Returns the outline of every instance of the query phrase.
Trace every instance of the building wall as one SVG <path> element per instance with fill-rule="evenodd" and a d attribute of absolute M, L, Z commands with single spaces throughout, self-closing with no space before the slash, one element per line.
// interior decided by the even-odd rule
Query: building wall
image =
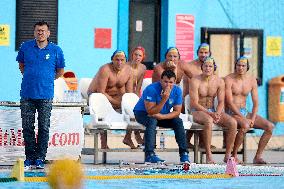
<path fill-rule="evenodd" d="M 16 8 L 16 1 L 6 0 L 1 0 L 0 3 L 0 24 L 5 24 L 10 25 L 10 46 L 0 46 L 0 67 L 1 65 L 0 72 L 0 100 L 13 100 L 18 99 L 19 94 L 19 90 L 21 79 L 21 75 L 16 62 L 16 57 L 17 53 L 15 51 L 15 22 L 16 16 L 15 12 Z"/>
<path fill-rule="evenodd" d="M 58 35 L 58 44 L 64 51 L 66 62 L 66 70 L 74 70 L 78 78 L 87 77 L 93 77 L 101 65 L 110 61 L 110 57 L 113 51 L 118 48 L 128 51 L 128 30 L 129 0 L 112 0 L 102 1 L 96 0 L 92 1 L 88 0 L 59 0 Z M 260 106 L 259 111 L 260 115 L 267 117 L 268 81 L 273 77 L 284 74 L 283 64 L 284 60 L 283 53 L 283 39 L 282 40 L 282 56 L 278 57 L 270 57 L 266 56 L 266 36 L 279 36 L 283 38 L 284 22 L 283 24 L 284 1 L 274 0 L 267 1 L 263 0 L 256 1 L 250 0 L 243 1 L 231 0 L 205 0 L 201 1 L 191 0 L 161 0 L 161 59 L 168 46 L 175 46 L 175 14 L 191 14 L 195 16 L 195 51 L 200 41 L 200 27 L 239 28 L 243 28 L 264 29 L 264 34 L 263 85 L 259 87 L 259 92 Z M 21 79 L 21 75 L 18 69 L 18 65 L 15 60 L 17 53 L 15 50 L 15 16 L 16 0 L 0 0 L 0 24 L 10 24 L 10 46 L 0 46 L 0 62 L 1 66 L 0 73 L 0 100 L 19 100 L 19 92 Z M 94 28 L 112 28 L 112 47 L 109 49 L 94 49 Z"/>
<path fill-rule="evenodd" d="M 175 45 L 175 14 L 192 14 L 195 18 L 195 51 L 200 43 L 200 27 L 232 28 L 247 29 L 264 29 L 264 43 L 263 50 L 264 54 L 263 59 L 263 85 L 259 87 L 259 100 L 260 104 L 258 113 L 267 118 L 268 90 L 268 83 L 271 78 L 284 74 L 283 64 L 284 60 L 283 51 L 284 24 L 282 21 L 284 18 L 284 1 L 274 0 L 269 1 L 261 0 L 257 1 L 249 0 L 244 1 L 232 0 L 206 0 L 202 1 L 188 0 L 181 0 L 177 1 L 173 0 L 168 0 L 169 7 L 168 26 L 168 33 L 167 40 L 168 46 Z M 266 56 L 266 36 L 278 36 L 282 37 L 282 56 L 278 57 L 270 57 Z M 249 105 L 251 108 L 251 103 L 249 100 Z"/>

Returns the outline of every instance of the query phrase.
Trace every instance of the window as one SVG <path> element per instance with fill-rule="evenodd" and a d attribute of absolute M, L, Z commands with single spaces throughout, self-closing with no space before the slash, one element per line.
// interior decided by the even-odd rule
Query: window
<path fill-rule="evenodd" d="M 50 41 L 57 43 L 57 35 L 58 13 L 58 0 L 36 0 L 38 1 L 30 0 L 17 0 L 16 3 L 16 46 L 15 44 L 16 50 L 18 50 L 22 42 L 29 40 L 34 38 L 33 31 L 33 27 L 35 23 L 41 20 L 44 20 L 48 22 L 50 26 L 51 35 L 50 36 Z"/>
<path fill-rule="evenodd" d="M 201 28 L 201 41 L 204 42 L 209 43 L 212 56 L 215 60 L 218 67 L 217 72 L 220 77 L 224 77 L 230 73 L 234 72 L 234 65 L 237 58 L 241 56 L 245 56 L 249 59 L 250 67 L 249 72 L 257 78 L 259 86 L 262 84 L 262 79 L 263 57 L 263 30 L 245 29 L 238 29 L 216 28 Z"/>

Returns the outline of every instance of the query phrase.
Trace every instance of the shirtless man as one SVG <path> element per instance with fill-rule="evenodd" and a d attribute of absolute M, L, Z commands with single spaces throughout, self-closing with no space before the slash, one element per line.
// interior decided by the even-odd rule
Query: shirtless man
<path fill-rule="evenodd" d="M 271 137 L 274 126 L 271 122 L 257 115 L 258 107 L 258 97 L 257 82 L 256 78 L 252 76 L 247 74 L 247 72 L 249 69 L 249 63 L 247 57 L 240 57 L 235 64 L 235 72 L 230 74 L 225 77 L 226 91 L 226 112 L 236 119 L 239 127 L 239 130 L 237 134 L 233 150 L 232 155 L 238 162 L 240 162 L 237 157 L 237 151 L 241 144 L 246 133 L 250 128 L 254 128 L 263 129 L 264 132 L 259 142 L 257 151 L 253 160 L 253 164 L 267 164 L 262 158 L 262 154 L 264 149 Z M 246 108 L 246 100 L 249 93 L 251 93 L 253 106 L 251 114 Z"/>
<path fill-rule="evenodd" d="M 200 44 L 197 50 L 197 54 L 198 58 L 192 61 L 185 65 L 185 75 L 183 78 L 183 97 L 185 97 L 189 92 L 189 83 L 190 79 L 202 73 L 201 66 L 203 62 L 206 58 L 210 56 L 211 53 L 210 52 L 209 44 L 205 43 L 201 43 L 203 44 Z M 188 130 L 187 129 L 186 135 L 187 141 L 189 148 L 193 148 L 193 144 L 190 143 L 190 141 L 194 133 Z M 201 147 L 205 146 L 203 144 L 202 137 L 199 138 L 201 138 L 200 143 L 200 147 Z M 212 148 L 213 147 L 214 149 L 214 146 L 210 147 Z"/>
<path fill-rule="evenodd" d="M 146 66 L 143 64 L 141 63 L 144 61 L 145 57 L 145 50 L 143 47 L 139 46 L 133 49 L 130 57 L 130 61 L 126 64 L 130 65 L 132 72 L 132 77 L 134 93 L 138 96 L 140 96 L 141 88 L 146 69 Z M 132 130 L 128 130 L 127 129 L 126 134 L 123 140 L 123 143 L 129 146 L 133 149 L 136 148 L 131 138 L 131 136 Z M 135 130 L 134 132 L 136 141 L 139 145 L 143 145 L 144 143 L 144 141 L 141 136 L 139 130 Z"/>
<path fill-rule="evenodd" d="M 212 157 L 211 147 L 210 149 L 212 134 L 212 130 L 213 124 L 217 124 L 227 129 L 226 132 L 227 137 L 226 146 L 226 153 L 224 158 L 224 162 L 227 162 L 228 158 L 230 158 L 237 130 L 237 122 L 230 116 L 223 112 L 224 107 L 225 93 L 225 87 L 224 80 L 213 74 L 216 69 L 216 65 L 213 58 L 207 57 L 204 61 L 201 66 L 202 74 L 195 77 L 190 80 L 190 103 L 191 111 L 193 116 L 193 120 L 198 123 L 204 125 L 203 134 L 202 133 L 206 152 L 206 163 L 215 163 Z M 216 96 L 219 102 L 215 110 L 214 106 L 214 100 Z"/>
<path fill-rule="evenodd" d="M 169 47 L 166 52 L 165 57 L 165 61 L 158 64 L 154 67 L 152 77 L 152 83 L 159 81 L 164 70 L 173 70 L 177 77 L 176 82 L 177 85 L 179 85 L 183 77 L 184 73 L 184 68 L 185 64 L 184 62 L 180 60 L 180 54 L 177 48 L 175 47 Z"/>
<path fill-rule="evenodd" d="M 105 95 L 112 105 L 114 109 L 121 109 L 121 102 L 123 94 L 129 92 L 133 92 L 133 88 L 131 67 L 126 64 L 126 56 L 124 52 L 120 50 L 116 50 L 111 57 L 112 62 L 104 65 L 100 68 L 98 72 L 93 79 L 88 89 L 88 94 L 95 93 L 101 93 Z M 106 140 L 106 135 L 101 133 L 101 148 L 108 148 Z"/>

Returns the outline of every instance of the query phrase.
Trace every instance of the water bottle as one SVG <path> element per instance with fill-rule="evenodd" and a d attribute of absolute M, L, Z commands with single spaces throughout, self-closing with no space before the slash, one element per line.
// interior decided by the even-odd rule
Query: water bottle
<path fill-rule="evenodd" d="M 280 104 L 284 104 L 284 88 L 281 88 L 280 97 Z"/>
<path fill-rule="evenodd" d="M 160 148 L 163 149 L 165 148 L 165 137 L 164 133 L 161 133 L 160 138 Z"/>

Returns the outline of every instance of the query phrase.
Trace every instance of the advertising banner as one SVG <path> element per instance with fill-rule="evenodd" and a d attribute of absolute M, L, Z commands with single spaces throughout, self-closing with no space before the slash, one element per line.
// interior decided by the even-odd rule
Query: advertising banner
<path fill-rule="evenodd" d="M 82 146 L 83 148 L 84 136 L 83 121 L 81 112 L 81 108 L 68 108 L 53 108 L 51 118 L 51 125 L 49 135 L 49 140 L 47 153 L 46 160 L 53 160 L 58 159 L 63 157 L 67 157 L 75 159 L 78 159 L 81 154 Z M 19 158 L 25 158 L 24 147 L 24 141 L 21 123 L 20 109 L 15 107 L 11 108 L 5 108 L 0 108 L 0 162 L 13 161 Z M 37 117 L 35 120 L 36 136 L 37 134 Z"/>

